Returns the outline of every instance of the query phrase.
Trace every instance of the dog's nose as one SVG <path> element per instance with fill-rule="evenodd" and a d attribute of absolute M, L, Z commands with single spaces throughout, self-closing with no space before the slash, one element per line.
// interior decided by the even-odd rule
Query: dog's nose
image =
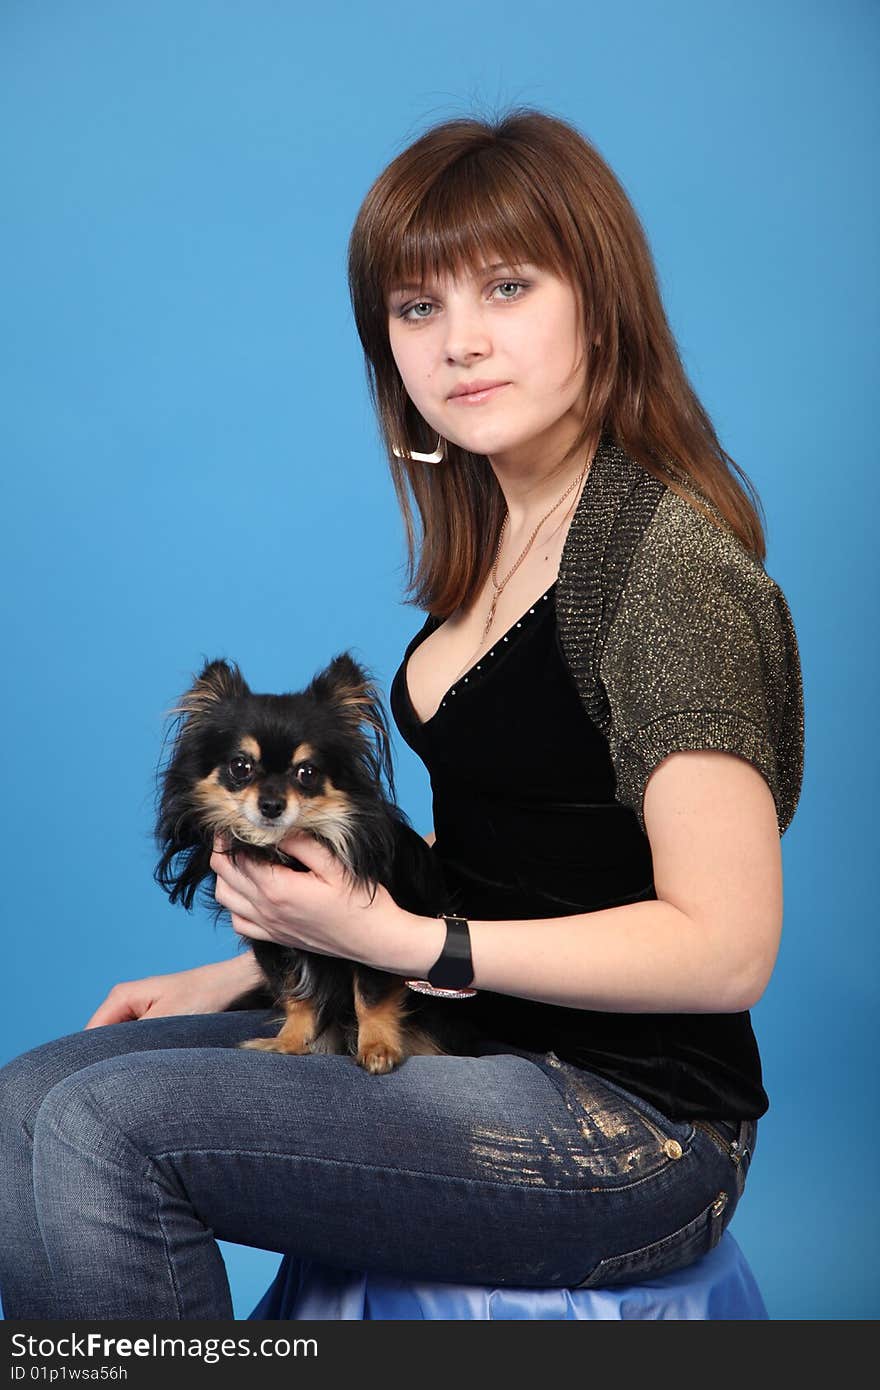
<path fill-rule="evenodd" d="M 276 819 L 281 815 L 285 808 L 286 803 L 284 798 L 268 797 L 259 798 L 259 810 L 263 817 L 267 819 Z"/>

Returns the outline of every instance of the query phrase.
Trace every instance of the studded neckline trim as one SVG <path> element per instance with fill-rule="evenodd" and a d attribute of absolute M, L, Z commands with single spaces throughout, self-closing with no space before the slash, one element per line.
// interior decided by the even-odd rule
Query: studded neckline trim
<path fill-rule="evenodd" d="M 498 638 L 491 649 L 485 653 L 453 682 L 445 692 L 436 711 L 427 720 L 421 721 L 410 696 L 407 675 L 409 660 L 413 652 L 420 643 L 416 642 L 407 654 L 402 673 L 402 684 L 407 706 L 414 724 L 420 729 L 428 728 L 435 722 L 454 697 L 474 682 L 478 673 L 482 676 L 490 662 L 500 654 L 499 650 L 514 640 L 517 634 L 549 599 L 558 581 L 554 580 L 553 584 Z M 423 634 L 423 641 L 439 628 L 445 620 L 430 614 L 428 631 Z"/>
<path fill-rule="evenodd" d="M 635 465 L 607 432 L 600 442 L 587 476 L 565 540 L 555 581 L 535 603 L 535 608 L 555 590 L 556 617 L 565 658 L 572 670 L 591 671 L 598 692 L 598 658 L 603 632 L 603 585 L 609 581 L 604 569 L 615 560 L 616 548 L 611 538 L 622 507 L 639 483 L 647 484 L 652 497 L 648 507 L 655 506 L 664 486 Z M 406 707 L 417 730 L 430 727 L 464 685 L 469 688 L 478 671 L 482 679 L 485 663 L 495 656 L 498 646 L 509 642 L 522 622 L 533 613 L 531 608 L 500 637 L 493 648 L 449 686 L 433 716 L 422 722 L 408 693 L 407 670 L 411 653 L 446 620 L 428 614 L 425 628 L 414 637 L 403 662 L 401 683 Z M 593 698 L 590 714 L 604 728 L 603 710 Z M 638 524 L 644 526 L 647 518 L 639 517 Z"/>

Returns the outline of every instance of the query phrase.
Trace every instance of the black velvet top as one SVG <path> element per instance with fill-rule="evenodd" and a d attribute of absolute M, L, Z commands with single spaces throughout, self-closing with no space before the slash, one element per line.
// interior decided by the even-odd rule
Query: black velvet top
<path fill-rule="evenodd" d="M 667 658 L 665 683 L 656 674 L 656 651 L 671 651 L 663 623 L 669 612 L 656 587 L 646 585 L 650 622 L 636 604 L 591 602 L 589 548 L 602 535 L 603 572 L 615 572 L 612 534 L 625 534 L 630 559 L 664 552 L 668 593 L 670 525 L 650 527 L 666 494 L 680 535 L 685 503 L 648 478 L 653 499 L 636 527 L 620 528 L 621 501 L 643 496 L 642 471 L 606 440 L 592 467 L 564 550 L 559 579 L 444 696 L 435 715 L 422 724 L 409 697 L 405 673 L 409 656 L 442 621 L 430 614 L 408 645 L 390 688 L 390 705 L 399 732 L 428 769 L 433 793 L 435 849 L 448 884 L 450 911 L 479 921 L 558 917 L 656 898 L 651 851 L 642 817 L 641 795 L 652 766 L 675 747 L 721 747 L 753 760 L 774 788 L 783 829 L 793 813 L 799 785 L 800 675 L 793 635 L 784 600 L 762 611 L 765 648 L 781 632 L 788 650 L 775 702 L 768 660 L 746 649 L 761 625 L 751 620 L 713 628 L 713 640 L 701 641 L 700 605 L 722 613 L 716 579 L 723 575 L 707 522 L 697 559 L 681 652 L 698 654 L 700 677 L 715 699 L 683 699 L 682 689 L 697 681 L 678 659 Z M 546 1054 L 604 1076 L 648 1100 L 672 1118 L 759 1118 L 769 1108 L 749 1013 L 639 1014 L 570 1009 L 483 990 L 462 1004 L 486 1037 Z M 745 620 L 772 587 L 771 599 L 782 594 L 754 561 L 747 566 L 737 551 L 735 572 Z M 594 609 L 607 624 L 609 607 L 616 622 L 602 643 L 573 641 L 584 614 Z M 632 651 L 633 635 L 645 630 L 648 648 Z M 568 619 L 557 612 L 564 575 Z M 603 730 L 591 709 L 612 711 Z M 639 681 L 653 657 L 650 684 Z"/>

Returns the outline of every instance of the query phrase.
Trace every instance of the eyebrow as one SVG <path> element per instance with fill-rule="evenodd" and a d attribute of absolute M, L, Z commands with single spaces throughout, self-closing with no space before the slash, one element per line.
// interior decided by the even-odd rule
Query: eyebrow
<path fill-rule="evenodd" d="M 472 274 L 479 276 L 499 270 L 515 266 L 519 263 L 510 261 L 502 261 L 475 268 Z M 389 295 L 397 293 L 406 293 L 419 290 L 423 287 L 423 282 L 407 282 L 392 285 L 388 291 Z"/>

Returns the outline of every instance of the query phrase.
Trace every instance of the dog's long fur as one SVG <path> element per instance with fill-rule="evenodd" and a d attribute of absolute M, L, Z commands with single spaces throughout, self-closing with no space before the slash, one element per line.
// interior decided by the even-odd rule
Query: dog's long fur
<path fill-rule="evenodd" d="M 444 910 L 445 887 L 433 853 L 396 804 L 388 727 L 381 700 L 369 674 L 346 652 L 335 657 L 303 691 L 285 694 L 253 694 L 236 665 L 219 659 L 208 663 L 178 703 L 170 756 L 161 776 L 156 837 L 163 853 L 154 874 L 171 899 L 190 909 L 200 887 L 218 914 L 210 859 L 216 832 L 227 834 L 232 856 L 247 854 L 303 871 L 305 866 L 279 851 L 277 845 L 293 828 L 310 833 L 339 859 L 352 886 L 374 891 L 381 883 L 402 908 L 433 917 Z M 285 1020 L 277 1039 L 255 1039 L 242 1046 L 287 1053 L 326 1051 L 352 1053 L 367 1071 L 388 1072 L 412 1054 L 459 1051 L 467 1034 L 467 1020 L 455 1017 L 455 1006 L 412 993 L 399 977 L 358 963 L 254 939 L 251 944 L 275 1003 L 284 1010 Z"/>

